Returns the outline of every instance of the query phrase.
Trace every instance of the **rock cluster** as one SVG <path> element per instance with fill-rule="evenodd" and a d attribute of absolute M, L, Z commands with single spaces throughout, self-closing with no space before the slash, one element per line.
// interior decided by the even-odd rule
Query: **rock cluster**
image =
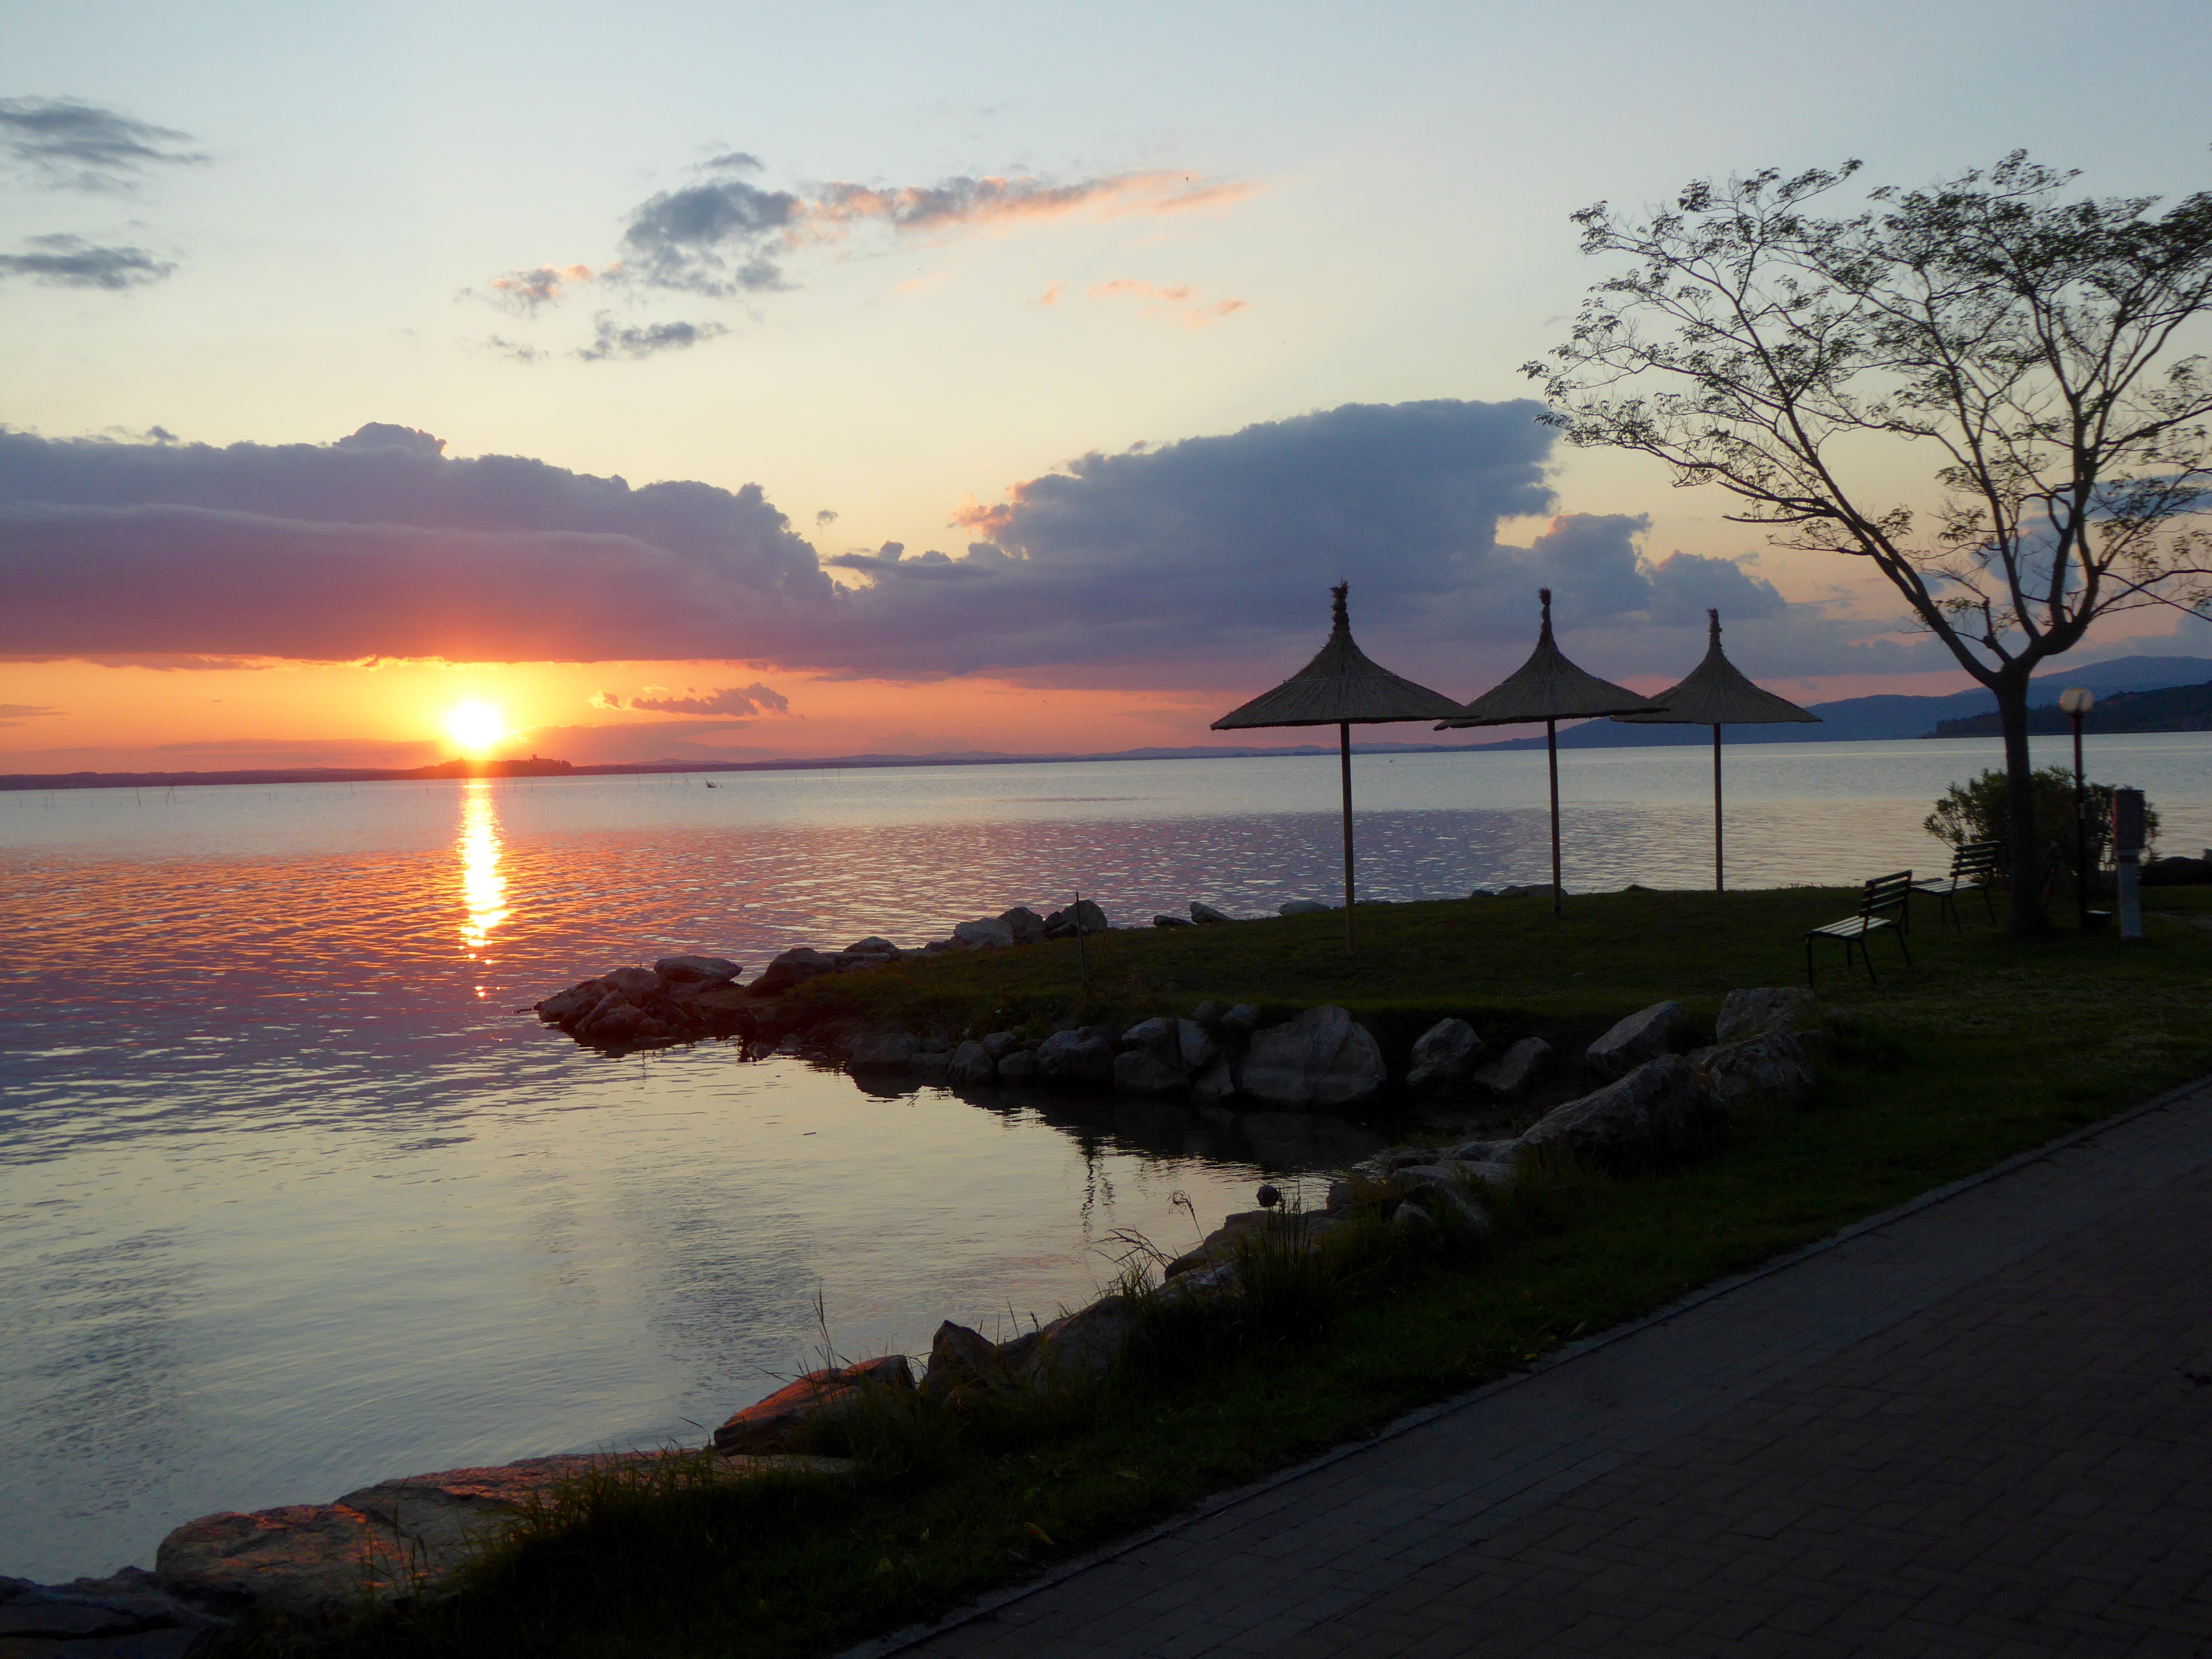
<path fill-rule="evenodd" d="M 750 984 L 739 985 L 740 965 L 726 958 L 691 955 L 663 957 L 651 967 L 616 968 L 538 1002 L 532 1011 L 589 1045 L 617 1050 L 663 1047 L 708 1036 L 750 1035 L 754 1023 L 750 1016 L 759 1003 L 823 975 L 873 969 L 899 961 L 966 950 L 998 949 L 1110 930 L 1103 911 L 1091 900 L 1044 915 L 1018 905 L 995 916 L 959 922 L 949 937 L 912 951 L 874 934 L 833 952 L 801 945 L 780 953 Z"/>
<path fill-rule="evenodd" d="M 853 1040 L 846 1066 L 855 1076 L 910 1077 L 973 1089 L 1000 1085 L 1115 1091 L 1138 1096 L 1216 1103 L 1237 1099 L 1276 1110 L 1342 1109 L 1371 1102 L 1389 1082 L 1382 1054 L 1375 1037 L 1340 1007 L 1326 1006 L 1304 1011 L 1287 1022 L 1262 1029 L 1253 1007 L 1206 1003 L 1193 1019 L 1156 1017 L 1124 1029 L 1077 1027 L 1033 1038 L 1006 1030 L 952 1043 L 896 1031 L 868 1033 Z"/>
<path fill-rule="evenodd" d="M 850 1471 L 850 1460 L 787 1455 L 715 1459 L 686 1450 L 599 1455 L 572 1455 L 534 1458 L 505 1465 L 453 1469 L 377 1482 L 326 1503 L 204 1516 L 173 1529 L 160 1544 L 153 1573 L 126 1568 L 110 1579 L 45 1588 L 0 1578 L 0 1654 L 9 1659 L 179 1659 L 210 1632 L 250 1611 L 311 1621 L 345 1615 L 368 1601 L 395 1601 L 431 1593 L 526 1508 L 557 1485 L 584 1475 L 641 1471 L 666 1459 L 685 1460 L 704 1478 L 737 1480 L 771 1472 L 836 1474 Z"/>
<path fill-rule="evenodd" d="M 1595 1091 L 1552 1107 L 1514 1139 L 1475 1142 L 1448 1153 L 1415 1146 L 1382 1154 L 1372 1167 L 1376 1175 L 1401 1173 L 1426 1159 L 1451 1179 L 1507 1182 L 1523 1160 L 1562 1156 L 1595 1168 L 1626 1170 L 1678 1160 L 1695 1152 L 1730 1109 L 1753 1098 L 1802 1101 L 1814 1087 L 1813 1066 L 1826 1036 L 1811 993 L 1784 987 L 1729 992 L 1716 1024 L 1717 1042 L 1683 1054 L 1669 1049 L 1686 1023 L 1682 1006 L 1671 1000 L 1655 1004 L 1620 1019 L 1586 1048 L 1583 1059 L 1588 1073 L 1607 1081 Z M 1414 1044 L 1415 1073 L 1423 1086 L 1485 1081 L 1500 1096 L 1518 1091 L 1551 1051 L 1538 1039 L 1523 1039 L 1499 1062 L 1480 1066 L 1481 1041 L 1464 1022 L 1448 1018 L 1431 1028 Z"/>
<path fill-rule="evenodd" d="M 532 1006 L 541 1020 L 561 1026 L 581 1041 L 608 1048 L 629 1048 L 664 1046 L 722 1028 L 741 966 L 725 958 L 688 955 L 661 957 L 651 968 L 623 967 L 582 981 Z"/>

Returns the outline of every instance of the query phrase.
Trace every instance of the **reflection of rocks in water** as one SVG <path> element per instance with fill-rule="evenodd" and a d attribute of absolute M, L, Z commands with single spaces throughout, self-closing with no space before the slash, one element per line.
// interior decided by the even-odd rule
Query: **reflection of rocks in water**
<path fill-rule="evenodd" d="M 1199 1109 L 1211 1117 L 1223 1121 L 1223 1127 L 1245 1151 L 1240 1155 L 1270 1169 L 1310 1170 L 1335 1168 L 1369 1158 L 1388 1143 L 1386 1137 L 1362 1123 L 1315 1112 L 1237 1112 L 1217 1107 Z"/>
<path fill-rule="evenodd" d="M 965 1099 L 971 1106 L 1006 1116 L 1027 1113 L 1090 1147 L 1102 1138 L 1122 1148 L 1163 1157 L 1189 1158 L 1212 1163 L 1257 1165 L 1272 1171 L 1292 1173 L 1338 1168 L 1365 1159 L 1389 1144 L 1386 1136 L 1359 1123 L 1317 1113 L 1253 1112 L 1146 1099 L 1105 1097 L 1071 1099 L 1065 1096 L 1003 1090 Z"/>

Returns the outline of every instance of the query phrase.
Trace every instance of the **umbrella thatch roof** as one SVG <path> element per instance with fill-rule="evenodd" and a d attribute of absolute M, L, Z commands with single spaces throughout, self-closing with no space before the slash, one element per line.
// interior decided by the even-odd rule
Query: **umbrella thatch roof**
<path fill-rule="evenodd" d="M 1518 724 L 1652 711 L 1660 706 L 1632 691 L 1598 678 L 1571 663 L 1557 647 L 1552 630 L 1550 589 L 1540 591 L 1541 622 L 1539 641 L 1528 661 L 1500 684 L 1456 710 L 1440 724 L 1439 729 L 1493 725 Z"/>
<path fill-rule="evenodd" d="M 1820 723 L 1820 718 L 1758 686 L 1746 678 L 1723 653 L 1717 610 L 1709 610 L 1710 642 L 1708 652 L 1698 667 L 1680 683 L 1655 698 L 1660 711 L 1614 716 L 1622 723 L 1671 723 L 1714 725 L 1792 722 Z"/>
<path fill-rule="evenodd" d="M 1348 627 L 1346 583 L 1333 587 L 1333 629 L 1327 644 L 1305 667 L 1279 686 L 1211 723 L 1212 730 L 1279 726 L 1376 723 L 1436 719 L 1455 713 L 1458 706 L 1451 698 L 1387 671 L 1364 655 L 1354 643 Z"/>

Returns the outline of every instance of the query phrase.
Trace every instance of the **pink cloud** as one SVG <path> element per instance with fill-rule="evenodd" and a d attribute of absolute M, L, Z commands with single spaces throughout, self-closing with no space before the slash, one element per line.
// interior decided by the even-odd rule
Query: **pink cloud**
<path fill-rule="evenodd" d="M 1144 316 L 1164 319 L 1170 316 L 1187 328 L 1203 328 L 1251 307 L 1248 301 L 1232 298 L 1209 303 L 1200 303 L 1200 291 L 1189 283 L 1163 287 L 1137 279 L 1121 278 L 1091 285 L 1087 296 L 1095 299 L 1132 299 L 1145 306 Z"/>
<path fill-rule="evenodd" d="M 593 271 L 584 264 L 575 264 L 562 267 L 541 266 L 529 270 L 514 270 L 489 280 L 495 302 L 522 313 L 533 313 L 542 307 L 558 303 L 568 297 L 571 290 L 596 280 Z"/>

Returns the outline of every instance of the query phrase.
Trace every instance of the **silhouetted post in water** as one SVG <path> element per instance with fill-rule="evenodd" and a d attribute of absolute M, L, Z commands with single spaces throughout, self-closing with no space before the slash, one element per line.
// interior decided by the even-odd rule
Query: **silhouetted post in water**
<path fill-rule="evenodd" d="M 2077 897 L 2077 927 L 2086 933 L 2089 926 L 2089 897 L 2087 890 L 2086 802 L 2082 736 L 2082 718 L 2094 708 L 2094 695 L 2088 688 L 2073 687 L 2063 691 L 2059 705 L 2070 720 L 2073 744 L 2074 781 L 2073 805 Z"/>
<path fill-rule="evenodd" d="M 1344 850 L 1344 911 L 1347 947 L 1355 944 L 1355 878 L 1350 735 L 1351 725 L 1433 720 L 1457 711 L 1450 698 L 1389 672 L 1365 656 L 1352 641 L 1348 624 L 1348 584 L 1338 583 L 1332 589 L 1332 631 L 1322 648 L 1305 667 L 1279 686 L 1212 723 L 1211 730 L 1334 725 L 1339 727 L 1340 786 Z"/>
<path fill-rule="evenodd" d="M 1532 656 L 1513 674 L 1439 723 L 1438 731 L 1485 726 L 1543 723 L 1546 728 L 1550 793 L 1553 896 L 1555 917 L 1563 914 L 1562 870 L 1556 721 L 1655 710 L 1658 706 L 1633 692 L 1592 676 L 1566 659 L 1554 641 L 1551 616 L 1551 590 L 1540 589 L 1540 620 L 1539 640 Z"/>
<path fill-rule="evenodd" d="M 1723 724 L 1820 723 L 1820 718 L 1750 682 L 1723 653 L 1717 609 L 1709 609 L 1709 647 L 1706 655 L 1687 678 L 1654 699 L 1661 712 L 1615 715 L 1620 724 L 1706 724 L 1711 726 L 1715 829 L 1714 851 L 1717 891 L 1724 890 L 1722 731 Z"/>

